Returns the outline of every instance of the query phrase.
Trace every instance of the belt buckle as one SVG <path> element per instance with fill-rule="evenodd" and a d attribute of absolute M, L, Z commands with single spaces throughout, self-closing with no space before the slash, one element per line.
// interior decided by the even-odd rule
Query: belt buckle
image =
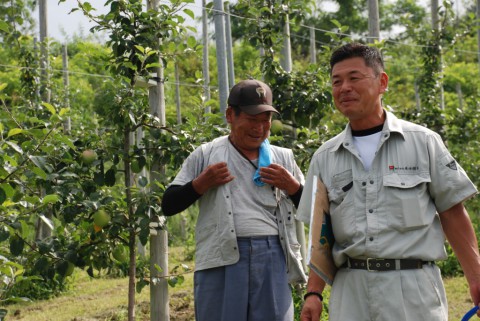
<path fill-rule="evenodd" d="M 370 269 L 370 263 L 371 259 L 373 261 L 377 261 L 384 260 L 384 259 L 368 258 L 366 260 L 367 267 L 367 271 L 372 272 L 377 272 L 380 270 L 376 269 Z"/>

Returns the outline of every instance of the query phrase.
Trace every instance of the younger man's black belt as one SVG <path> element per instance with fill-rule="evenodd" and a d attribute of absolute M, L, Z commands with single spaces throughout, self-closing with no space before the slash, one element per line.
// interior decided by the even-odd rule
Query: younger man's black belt
<path fill-rule="evenodd" d="M 359 269 L 371 271 L 386 271 L 401 270 L 416 269 L 420 269 L 426 264 L 434 264 L 434 261 L 425 261 L 418 259 L 382 259 L 374 258 L 362 259 L 358 259 L 348 258 L 346 262 L 342 266 L 342 268 Z"/>

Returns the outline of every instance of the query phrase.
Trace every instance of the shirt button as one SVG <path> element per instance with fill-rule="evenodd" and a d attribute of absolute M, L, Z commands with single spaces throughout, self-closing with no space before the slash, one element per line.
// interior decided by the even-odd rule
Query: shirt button
<path fill-rule="evenodd" d="M 373 209 L 369 209 L 369 213 L 373 213 Z"/>
<path fill-rule="evenodd" d="M 375 239 L 372 237 L 370 237 L 369 240 L 372 241 Z"/>
<path fill-rule="evenodd" d="M 233 213 L 231 212 L 227 213 L 230 215 Z"/>
<path fill-rule="evenodd" d="M 233 233 L 234 231 L 232 228 L 231 232 Z"/>
<path fill-rule="evenodd" d="M 234 247 L 234 250 L 237 250 L 237 247 Z"/>
<path fill-rule="evenodd" d="M 366 186 L 367 183 L 366 182 L 362 182 L 362 186 Z"/>
<path fill-rule="evenodd" d="M 370 184 L 374 184 L 374 181 L 372 180 L 370 180 Z"/>

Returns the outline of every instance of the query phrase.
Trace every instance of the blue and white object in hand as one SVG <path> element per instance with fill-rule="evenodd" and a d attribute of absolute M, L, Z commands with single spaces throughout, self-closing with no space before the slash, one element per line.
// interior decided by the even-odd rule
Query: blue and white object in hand
<path fill-rule="evenodd" d="M 271 163 L 271 157 L 270 144 L 268 139 L 265 139 L 262 143 L 259 149 L 258 168 L 257 168 L 253 177 L 253 180 L 256 185 L 261 187 L 265 185 L 265 183 L 261 181 L 261 177 L 259 173 L 261 167 L 266 167 L 270 165 Z"/>

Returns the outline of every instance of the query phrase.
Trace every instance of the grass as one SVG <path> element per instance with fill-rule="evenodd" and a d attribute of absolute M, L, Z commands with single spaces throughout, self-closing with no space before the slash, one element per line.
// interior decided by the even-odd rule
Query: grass
<path fill-rule="evenodd" d="M 73 274 L 73 286 L 70 291 L 59 297 L 44 301 L 28 302 L 7 306 L 8 312 L 6 321 L 122 321 L 127 320 L 127 300 L 128 278 L 106 278 L 92 279 L 83 271 L 78 270 Z M 169 289 L 170 305 L 170 321 L 189 321 L 194 320 L 193 303 L 193 273 L 187 273 L 183 284 Z M 473 306 L 466 281 L 463 277 L 444 278 L 445 286 L 449 303 L 449 320 L 453 321 L 460 320 L 465 313 Z M 136 293 L 136 321 L 150 321 L 149 292 L 147 286 L 140 294 Z M 182 257 L 182 250 L 178 248 L 170 249 L 171 260 L 170 268 L 174 267 L 178 262 L 175 258 Z M 193 266 L 192 262 L 183 262 L 191 267 Z"/>
<path fill-rule="evenodd" d="M 469 294 L 469 290 L 468 285 L 464 277 L 456 277 L 452 278 L 445 278 L 444 281 L 449 307 L 449 320 L 453 321 L 460 320 L 467 311 L 474 307 L 473 302 Z"/>
<path fill-rule="evenodd" d="M 32 302 L 23 302 L 6 306 L 8 313 L 5 321 L 122 321 L 127 320 L 128 294 L 128 278 L 90 278 L 85 271 L 76 270 L 72 278 L 72 289 L 61 296 L 49 300 Z M 170 308 L 170 321 L 185 321 L 194 320 L 193 313 L 193 272 L 185 273 L 185 282 L 173 288 L 169 286 Z M 150 297 L 149 288 L 145 287 L 141 293 L 136 293 L 136 321 L 150 321 Z M 177 258 L 184 256 L 181 248 L 170 248 L 172 259 L 168 266 L 171 270 L 177 263 Z M 193 268 L 192 262 L 181 262 Z"/>

